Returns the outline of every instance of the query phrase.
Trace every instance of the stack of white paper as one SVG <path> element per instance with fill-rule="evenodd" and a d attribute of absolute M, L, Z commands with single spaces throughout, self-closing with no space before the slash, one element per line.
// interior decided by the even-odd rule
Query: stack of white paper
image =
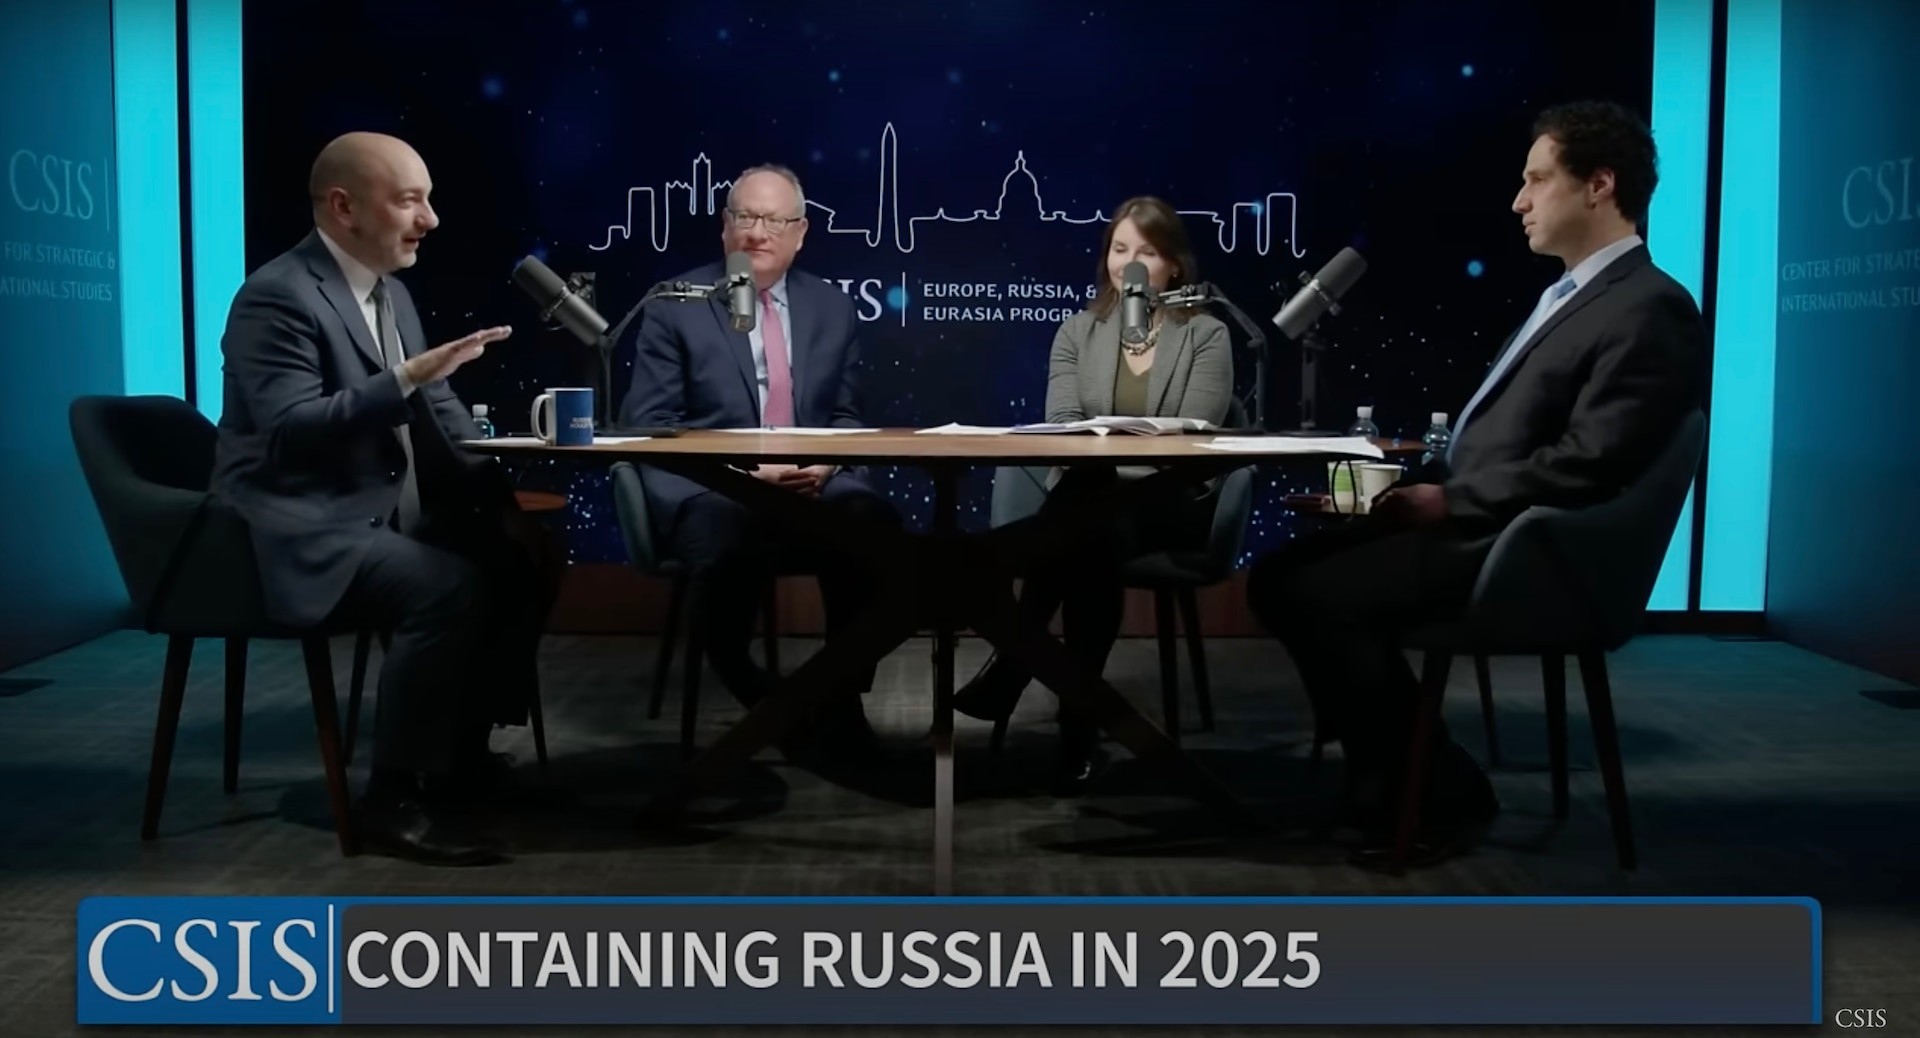
<path fill-rule="evenodd" d="M 1201 419 L 1166 417 L 1103 416 L 1067 423 L 1041 423 L 1016 426 L 1010 431 L 1015 433 L 1044 434 L 1090 432 L 1103 436 L 1114 430 L 1143 435 L 1162 435 L 1189 432 L 1201 432 L 1214 428 L 1212 424 Z"/>
<path fill-rule="evenodd" d="M 1006 435 L 1010 430 L 1006 427 L 991 427 L 967 425 L 956 423 L 950 423 L 943 426 L 916 430 L 916 434 L 945 435 Z"/>
<path fill-rule="evenodd" d="M 759 434 L 805 435 L 817 435 L 826 436 L 878 432 L 873 428 L 809 427 L 781 427 L 779 428 L 743 428 L 715 430 L 720 432 Z"/>
<path fill-rule="evenodd" d="M 1217 437 L 1199 446 L 1214 450 L 1245 453 L 1278 454 L 1333 454 L 1384 459 L 1384 451 L 1367 438 L 1337 436 L 1319 437 L 1273 436 L 1269 437 Z"/>
<path fill-rule="evenodd" d="M 462 443 L 477 445 L 488 444 L 519 447 L 524 446 L 553 446 L 550 442 L 531 436 L 504 436 L 488 439 L 466 440 Z M 612 437 L 607 436 L 596 436 L 593 441 L 594 446 L 624 444 L 649 440 L 652 437 L 642 436 Z"/>

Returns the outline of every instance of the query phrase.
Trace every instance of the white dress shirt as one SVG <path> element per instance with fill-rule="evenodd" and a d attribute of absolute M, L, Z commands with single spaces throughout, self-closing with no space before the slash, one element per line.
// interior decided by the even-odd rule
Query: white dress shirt
<path fill-rule="evenodd" d="M 1598 250 L 1569 271 L 1566 276 L 1571 278 L 1574 284 L 1573 290 L 1554 302 L 1542 317 L 1540 323 L 1544 324 L 1572 295 L 1576 294 L 1609 266 L 1628 252 L 1644 243 L 1639 234 L 1633 233 Z"/>
<path fill-rule="evenodd" d="M 373 294 L 382 277 L 352 256 L 322 229 L 319 236 L 341 270 L 366 322 L 373 343 L 379 347 L 381 337 L 377 307 Z M 402 363 L 394 365 L 392 369 L 404 395 L 410 395 L 415 388 Z M 404 348 L 397 343 L 393 346 L 405 357 Z"/>

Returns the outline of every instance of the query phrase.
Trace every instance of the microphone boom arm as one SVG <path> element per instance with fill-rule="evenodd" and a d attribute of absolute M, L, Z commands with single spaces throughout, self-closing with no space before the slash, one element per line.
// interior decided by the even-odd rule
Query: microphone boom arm
<path fill-rule="evenodd" d="M 616 325 L 600 336 L 596 344 L 599 355 L 601 385 L 595 392 L 602 412 L 599 429 L 613 430 L 612 380 L 611 371 L 613 354 L 631 324 L 649 304 L 657 300 L 694 301 L 706 300 L 727 287 L 724 281 L 717 285 L 703 285 L 685 281 L 667 281 L 654 284 Z"/>

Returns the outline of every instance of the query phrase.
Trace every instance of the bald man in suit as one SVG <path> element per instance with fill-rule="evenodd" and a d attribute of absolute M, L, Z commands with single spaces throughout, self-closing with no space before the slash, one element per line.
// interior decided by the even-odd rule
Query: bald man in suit
<path fill-rule="evenodd" d="M 309 183 L 315 229 L 302 242 L 252 273 L 233 300 L 224 337 L 224 411 L 218 428 L 215 492 L 248 519 L 272 619 L 293 626 L 329 625 L 391 633 L 379 677 L 369 785 L 360 804 L 359 826 L 368 843 L 407 858 L 449 866 L 501 861 L 501 850 L 460 824 L 447 807 L 460 793 L 498 787 L 508 776 L 487 742 L 494 724 L 523 724 L 537 687 L 537 645 L 565 557 L 552 538 L 521 512 L 496 461 L 463 451 L 458 443 L 480 435 L 446 379 L 511 332 L 491 327 L 430 349 L 416 306 L 395 272 L 413 266 L 421 240 L 439 224 L 426 165 L 412 147 L 390 136 L 355 132 L 334 140 L 317 157 Z"/>

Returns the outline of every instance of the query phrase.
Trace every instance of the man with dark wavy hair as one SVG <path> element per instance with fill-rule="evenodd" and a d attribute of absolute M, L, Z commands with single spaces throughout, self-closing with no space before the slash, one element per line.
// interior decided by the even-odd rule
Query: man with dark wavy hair
<path fill-rule="evenodd" d="M 1350 816 L 1368 834 L 1354 860 L 1365 867 L 1386 865 L 1418 700 L 1418 683 L 1397 641 L 1400 631 L 1462 613 L 1493 542 L 1509 522 L 1534 505 L 1577 508 L 1608 500 L 1641 476 L 1669 444 L 1684 418 L 1703 402 L 1708 340 L 1697 305 L 1685 289 L 1654 265 L 1640 234 L 1658 178 L 1655 143 L 1642 119 L 1616 103 L 1584 102 L 1550 109 L 1537 120 L 1514 209 L 1533 252 L 1560 260 L 1565 269 L 1494 358 L 1486 378 L 1459 414 L 1450 448 L 1373 501 L 1370 515 L 1325 535 L 1294 542 L 1255 564 L 1247 591 L 1252 610 L 1289 648 L 1315 709 L 1336 733 L 1353 776 Z M 1498 812 L 1492 787 L 1474 761 L 1441 731 L 1428 757 L 1435 762 L 1412 864 L 1434 863 L 1471 846 Z"/>

